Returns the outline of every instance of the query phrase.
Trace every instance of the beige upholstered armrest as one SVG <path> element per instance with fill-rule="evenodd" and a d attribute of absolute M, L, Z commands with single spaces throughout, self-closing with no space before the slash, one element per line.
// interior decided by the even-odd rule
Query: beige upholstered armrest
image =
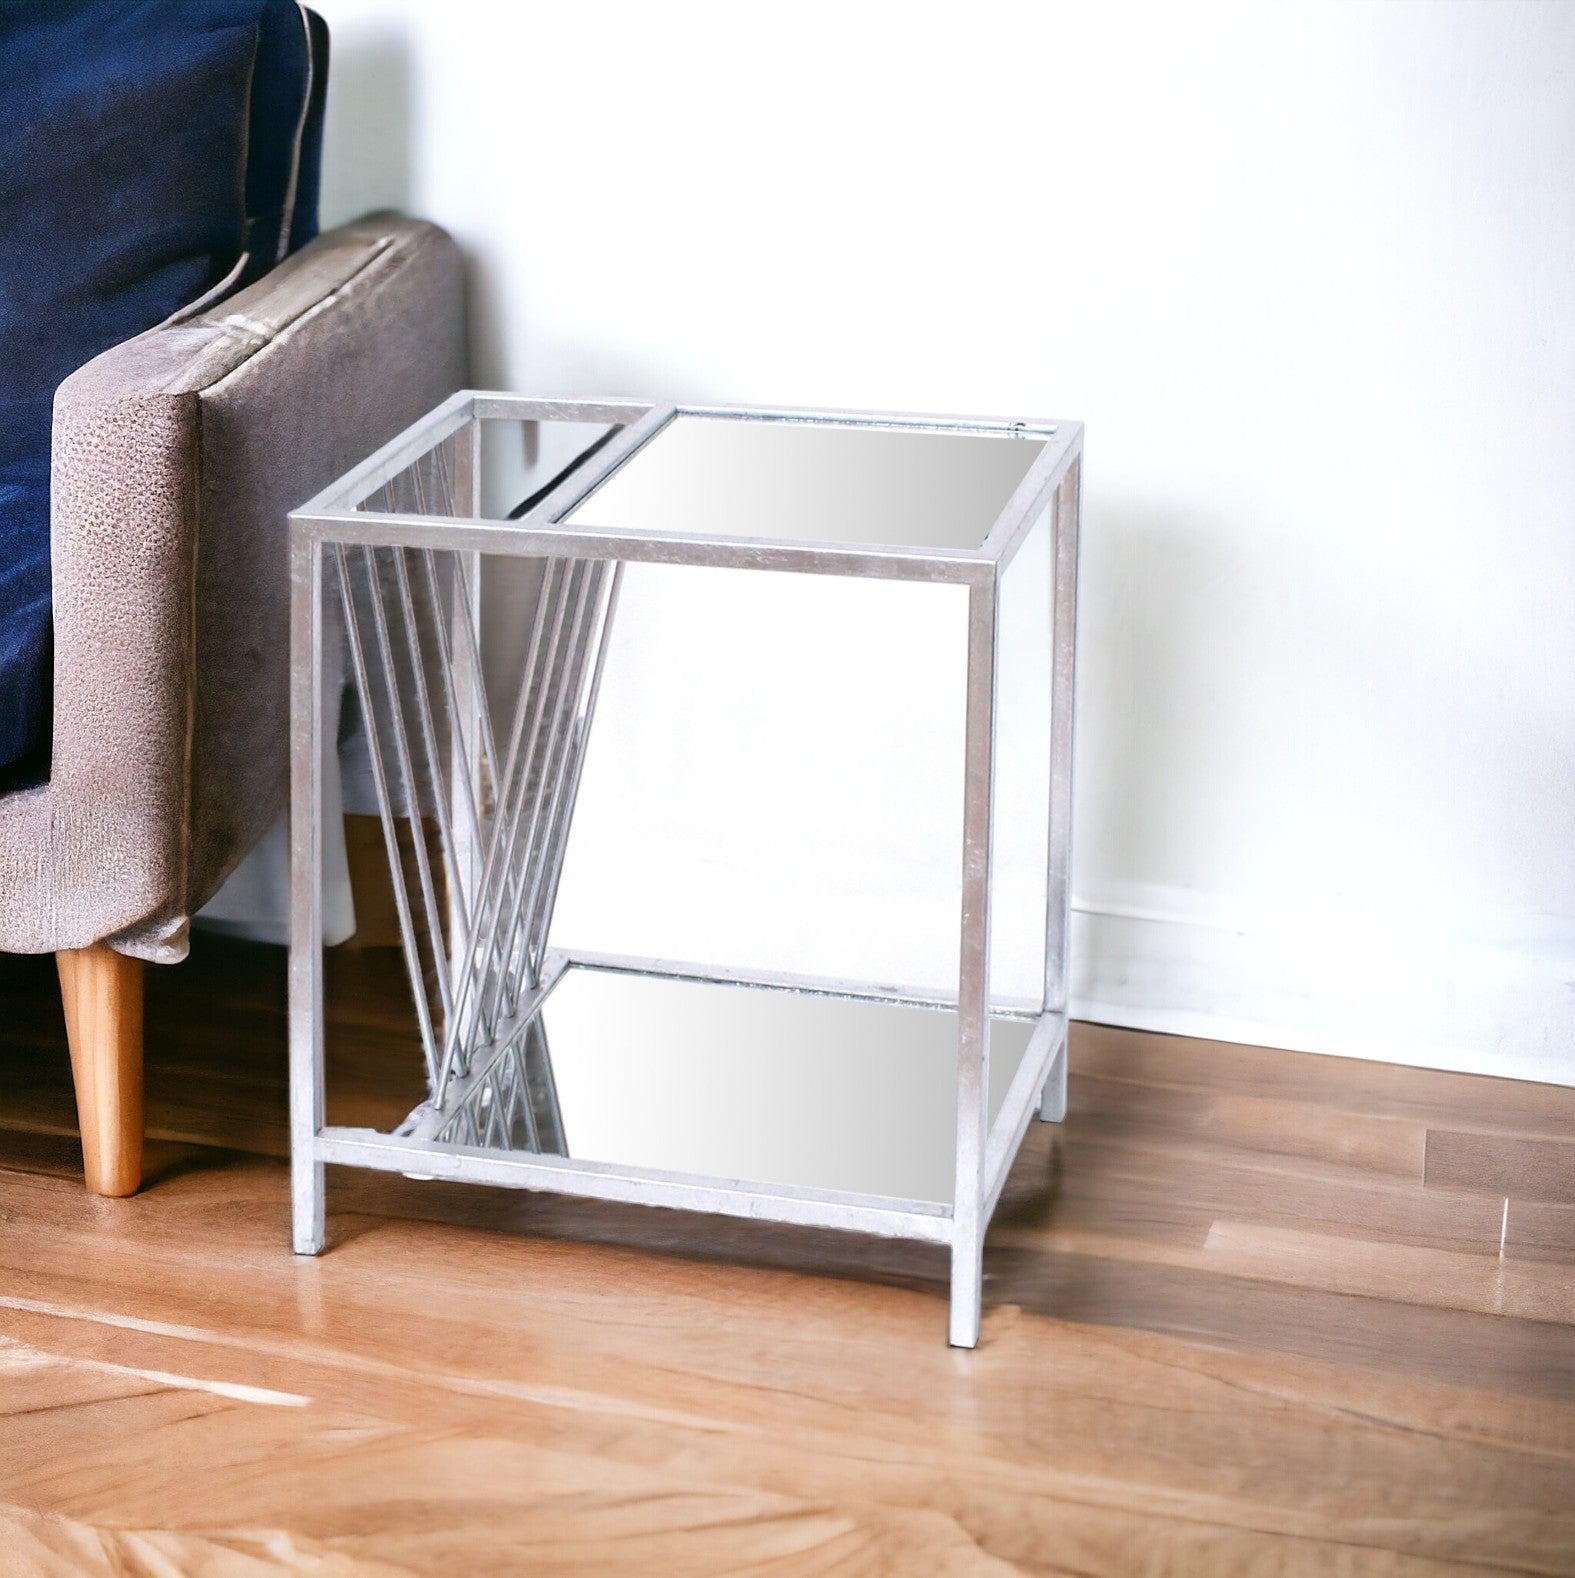
<path fill-rule="evenodd" d="M 287 769 L 287 512 L 463 383 L 463 312 L 459 260 L 450 238 L 431 225 L 379 215 L 324 235 L 254 286 L 188 322 L 164 326 L 99 356 L 62 384 L 55 401 L 52 495 L 55 668 L 52 772 L 49 784 L 0 799 L 0 950 L 38 952 L 108 941 L 121 951 L 159 960 L 183 955 L 187 922 L 264 830 L 283 802 Z"/>

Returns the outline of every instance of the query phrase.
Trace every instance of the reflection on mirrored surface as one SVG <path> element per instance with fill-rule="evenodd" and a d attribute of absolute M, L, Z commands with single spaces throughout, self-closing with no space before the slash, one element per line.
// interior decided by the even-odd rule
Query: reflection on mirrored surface
<path fill-rule="evenodd" d="M 665 1171 L 943 1203 L 952 1202 L 958 1043 L 955 1013 L 576 968 L 554 988 L 541 1015 L 437 1136 L 444 1141 Z M 990 1118 L 997 1114 L 1033 1030 L 1025 1021 L 996 1019 L 991 1030 Z"/>
<path fill-rule="evenodd" d="M 417 514 L 434 520 L 475 515 L 491 520 L 519 519 L 580 467 L 589 463 L 623 430 L 621 424 L 560 419 L 524 420 L 492 417 L 444 436 L 381 484 L 360 497 L 355 507 L 364 512 Z"/>
<path fill-rule="evenodd" d="M 676 533 L 789 540 L 898 544 L 918 548 L 977 548 L 1044 445 L 1041 438 L 1018 436 L 679 415 L 567 518 L 576 523 Z"/>
<path fill-rule="evenodd" d="M 576 469 L 594 458 L 622 429 L 619 425 L 561 420 L 524 421 L 500 418 L 479 423 L 480 500 L 478 512 L 484 519 L 519 519 Z"/>

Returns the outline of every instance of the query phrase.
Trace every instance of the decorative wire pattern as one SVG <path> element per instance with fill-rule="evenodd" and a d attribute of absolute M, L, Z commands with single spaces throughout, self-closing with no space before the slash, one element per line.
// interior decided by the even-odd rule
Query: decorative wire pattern
<path fill-rule="evenodd" d="M 521 666 L 497 730 L 488 699 L 479 605 L 480 555 L 462 551 L 338 544 L 331 550 L 427 1077 L 429 1099 L 407 1119 L 402 1131 L 457 1144 L 563 1154 L 564 1137 L 540 1013 L 542 967 L 621 577 L 619 562 L 546 557 Z M 392 514 L 457 516 L 463 431 L 443 441 L 369 496 L 362 508 Z"/>

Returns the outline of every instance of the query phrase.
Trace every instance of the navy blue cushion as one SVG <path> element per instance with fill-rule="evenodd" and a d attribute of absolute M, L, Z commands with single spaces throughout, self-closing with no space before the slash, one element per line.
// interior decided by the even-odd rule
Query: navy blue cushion
<path fill-rule="evenodd" d="M 58 383 L 93 356 L 157 324 L 220 283 L 250 254 L 236 282 L 247 283 L 315 233 L 323 62 L 314 72 L 303 11 L 291 0 L 41 0 L 17 5 L 0 0 L 0 789 L 46 777 L 51 693 L 49 530 L 49 458 L 52 399 Z"/>

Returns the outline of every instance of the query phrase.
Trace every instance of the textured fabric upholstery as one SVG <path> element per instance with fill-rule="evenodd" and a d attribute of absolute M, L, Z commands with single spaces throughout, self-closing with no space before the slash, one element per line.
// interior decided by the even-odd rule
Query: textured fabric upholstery
<path fill-rule="evenodd" d="M 0 788 L 46 776 L 50 687 L 49 451 L 52 399 L 60 382 L 94 355 L 164 321 L 233 276 L 246 284 L 314 235 L 327 33 L 290 0 L 50 0 L 46 3 L 0 4 Z M 314 62 L 309 44 L 314 36 L 324 58 Z"/>
<path fill-rule="evenodd" d="M 108 940 L 121 951 L 164 961 L 184 956 L 187 923 L 279 811 L 287 785 L 287 513 L 463 383 L 461 274 L 454 244 L 435 226 L 381 216 L 321 236 L 258 283 L 186 322 L 160 328 L 107 351 L 65 380 L 56 397 L 53 434 L 55 631 L 53 765 L 49 783 L 0 798 L 0 951 L 38 952 Z"/>

